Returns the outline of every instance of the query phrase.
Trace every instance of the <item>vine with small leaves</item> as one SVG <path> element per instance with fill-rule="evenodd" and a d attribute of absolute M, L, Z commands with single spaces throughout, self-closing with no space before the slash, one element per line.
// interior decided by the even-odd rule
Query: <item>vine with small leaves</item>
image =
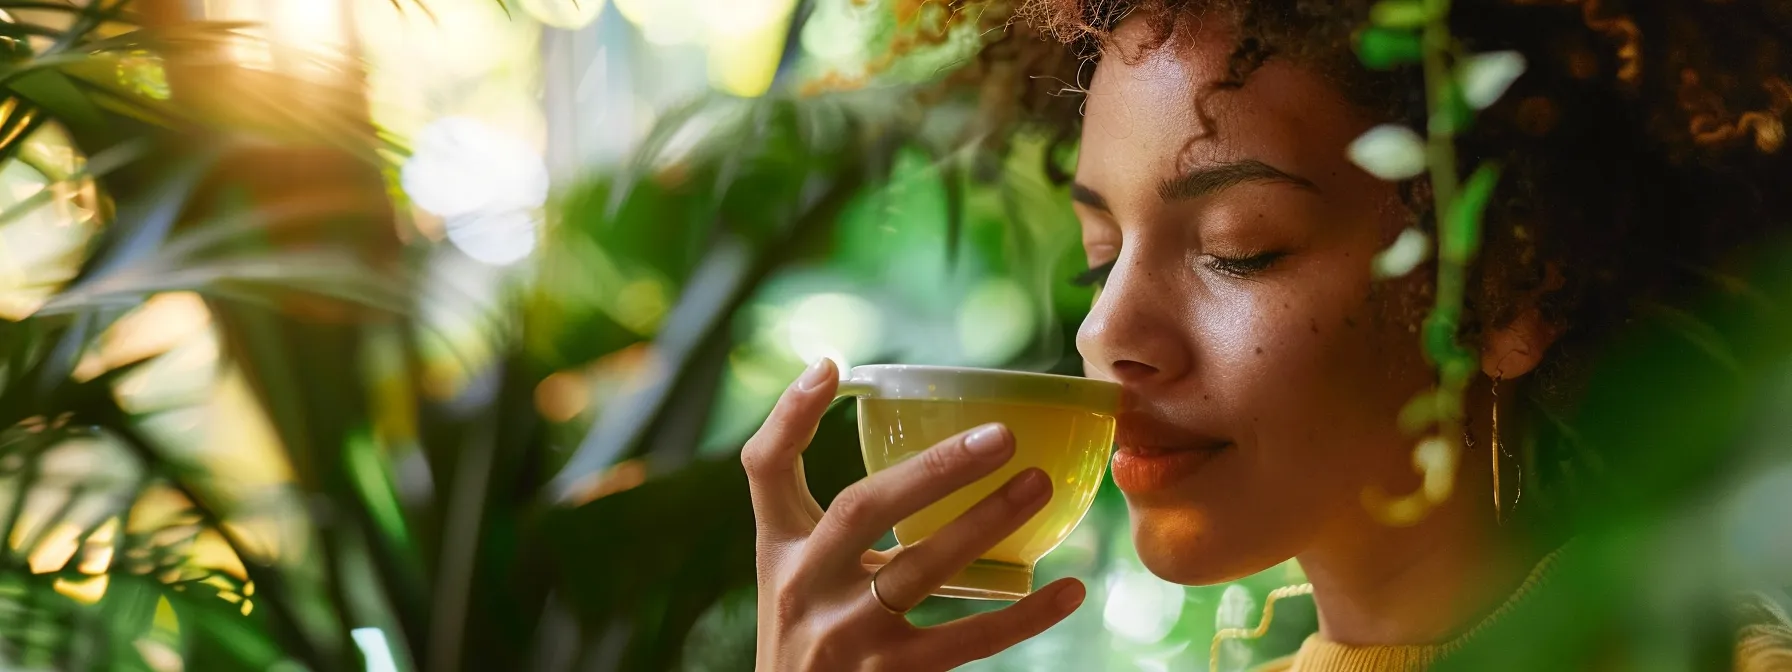
<path fill-rule="evenodd" d="M 1409 228 L 1372 260 L 1374 276 L 1382 280 L 1406 276 L 1435 255 L 1436 280 L 1433 304 L 1422 326 L 1423 351 L 1437 373 L 1437 386 L 1413 398 L 1399 413 L 1401 429 L 1420 438 L 1413 452 L 1413 465 L 1423 479 L 1418 491 L 1395 497 L 1372 485 L 1362 492 L 1362 504 L 1386 525 L 1412 525 L 1451 494 L 1460 457 L 1457 436 L 1462 436 L 1464 395 L 1478 368 L 1478 353 L 1459 339 L 1468 273 L 1481 245 L 1483 215 L 1501 173 L 1496 162 L 1481 162 L 1465 181 L 1460 178 L 1454 140 L 1479 111 L 1495 103 L 1525 69 L 1524 57 L 1514 51 L 1470 53 L 1454 38 L 1449 27 L 1450 0 L 1382 0 L 1371 7 L 1370 22 L 1357 41 L 1359 59 L 1369 68 L 1390 69 L 1418 64 L 1422 68 L 1427 104 L 1426 136 L 1397 123 L 1372 128 L 1350 145 L 1350 160 L 1383 180 L 1400 181 L 1428 176 L 1434 205 L 1436 241 L 1420 227 Z"/>

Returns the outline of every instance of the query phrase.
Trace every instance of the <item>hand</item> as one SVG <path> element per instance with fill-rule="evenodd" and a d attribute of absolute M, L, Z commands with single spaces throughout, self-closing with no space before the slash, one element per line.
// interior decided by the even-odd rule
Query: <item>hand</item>
<path fill-rule="evenodd" d="M 893 524 L 997 469 L 1013 455 L 1013 436 L 1001 425 L 987 425 L 959 435 L 845 488 L 824 513 L 806 486 L 800 459 L 838 386 L 836 368 L 825 358 L 809 369 L 783 395 L 768 419 L 741 452 L 749 479 L 757 527 L 758 613 L 757 668 L 762 672 L 801 670 L 944 670 L 997 653 L 1039 633 L 1069 615 L 1084 599 L 1085 589 L 1075 578 L 1056 581 L 1010 606 L 933 627 L 918 628 L 877 602 L 870 590 L 875 572 L 878 594 L 890 608 L 905 612 L 1037 513 L 1050 498 L 1051 481 L 1040 469 L 1027 469 L 932 536 L 904 549 L 885 552 L 868 550 Z"/>

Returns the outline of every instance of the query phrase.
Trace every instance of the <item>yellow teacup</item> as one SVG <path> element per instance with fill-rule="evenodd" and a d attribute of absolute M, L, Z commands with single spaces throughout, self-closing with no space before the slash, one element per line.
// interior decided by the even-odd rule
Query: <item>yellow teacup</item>
<path fill-rule="evenodd" d="M 874 473 L 909 458 L 958 433 L 986 423 L 1000 422 L 1009 428 L 1016 440 L 1014 456 L 995 472 L 951 494 L 898 523 L 893 530 L 898 541 L 906 546 L 935 533 L 1024 469 L 1038 466 L 1053 480 L 1052 498 L 1038 514 L 942 586 L 934 595 L 978 599 L 1018 599 L 1030 593 L 1035 562 L 1064 541 L 1088 511 L 1105 472 L 1112 449 L 1120 387 L 1110 382 L 1063 376 L 953 367 L 881 365 L 855 367 L 839 387 L 839 396 L 858 397 L 858 421 L 866 470 Z"/>

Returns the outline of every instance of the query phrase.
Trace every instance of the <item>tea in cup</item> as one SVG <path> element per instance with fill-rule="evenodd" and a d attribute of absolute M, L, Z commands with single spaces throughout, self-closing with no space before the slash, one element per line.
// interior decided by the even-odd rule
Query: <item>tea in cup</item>
<path fill-rule="evenodd" d="M 855 366 L 837 394 L 857 398 L 859 431 L 866 470 L 872 474 L 917 455 L 941 441 L 985 423 L 1003 423 L 1012 433 L 1015 443 L 1013 456 L 994 472 L 932 504 L 898 523 L 893 532 L 904 547 L 934 534 L 1026 468 L 1038 467 L 1052 480 L 1051 500 L 1026 523 L 944 584 L 934 595 L 978 599 L 1018 599 L 1032 592 L 1034 563 L 1063 542 L 1086 514 L 1104 476 L 1113 446 L 1120 386 L 1104 381 L 1055 375 L 968 368 L 900 365 Z"/>

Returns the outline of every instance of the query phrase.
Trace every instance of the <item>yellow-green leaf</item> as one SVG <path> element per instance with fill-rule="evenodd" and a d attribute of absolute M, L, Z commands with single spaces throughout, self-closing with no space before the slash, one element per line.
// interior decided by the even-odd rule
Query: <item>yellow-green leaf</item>
<path fill-rule="evenodd" d="M 1424 2 L 1420 0 L 1383 0 L 1372 5 L 1370 16 L 1373 25 L 1390 28 L 1416 28 L 1424 25 L 1431 18 Z"/>

